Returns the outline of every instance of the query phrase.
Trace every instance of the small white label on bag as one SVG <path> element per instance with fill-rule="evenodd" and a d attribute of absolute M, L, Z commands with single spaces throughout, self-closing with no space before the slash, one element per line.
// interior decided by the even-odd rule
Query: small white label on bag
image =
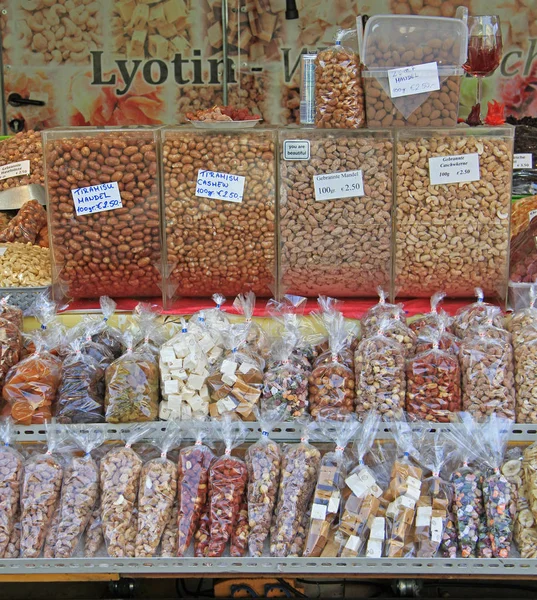
<path fill-rule="evenodd" d="M 98 213 L 122 208 L 122 202 L 119 189 L 117 182 L 110 182 L 95 186 L 73 189 L 71 192 L 77 216 Z"/>
<path fill-rule="evenodd" d="M 24 161 L 15 162 L 0 166 L 0 181 L 11 177 L 16 177 L 30 174 L 30 160 L 22 160 Z"/>
<path fill-rule="evenodd" d="M 310 140 L 284 140 L 283 150 L 284 160 L 289 161 L 310 160 Z"/>
<path fill-rule="evenodd" d="M 478 153 L 472 153 L 470 154 L 446 156 L 429 158 L 430 185 L 437 185 L 478 181 L 480 178 L 480 172 L 479 157 Z"/>
<path fill-rule="evenodd" d="M 344 172 L 318 175 L 313 176 L 315 197 L 316 201 L 320 201 L 364 196 L 363 175 L 362 169 Z"/>
<path fill-rule="evenodd" d="M 431 541 L 436 543 L 440 543 L 442 539 L 443 531 L 443 521 L 442 517 L 432 517 L 431 522 Z"/>
<path fill-rule="evenodd" d="M 242 203 L 246 178 L 242 176 L 199 169 L 198 173 L 196 190 L 194 194 L 198 197 L 238 203 Z"/>
<path fill-rule="evenodd" d="M 440 89 L 437 62 L 431 62 L 403 68 L 393 69 L 388 69 L 388 74 L 391 98 L 395 98 L 434 91 Z"/>
<path fill-rule="evenodd" d="M 513 169 L 533 169 L 532 153 L 523 153 L 521 154 L 514 154 L 513 161 Z"/>

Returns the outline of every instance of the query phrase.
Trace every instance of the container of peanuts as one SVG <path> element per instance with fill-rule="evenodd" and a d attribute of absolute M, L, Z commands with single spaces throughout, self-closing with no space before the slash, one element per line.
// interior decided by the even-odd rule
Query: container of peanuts
<path fill-rule="evenodd" d="M 467 27 L 461 19 L 410 15 L 375 15 L 367 21 L 364 33 L 362 61 L 364 65 L 362 76 L 364 81 L 367 121 L 369 127 L 413 126 L 426 127 L 444 127 L 457 125 L 460 86 L 463 74 L 462 65 L 466 62 L 467 50 Z"/>

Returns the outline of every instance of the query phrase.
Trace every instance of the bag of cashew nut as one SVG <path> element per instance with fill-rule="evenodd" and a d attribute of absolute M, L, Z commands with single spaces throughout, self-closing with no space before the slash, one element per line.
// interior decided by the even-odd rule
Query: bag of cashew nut
<path fill-rule="evenodd" d="M 248 421 L 256 420 L 252 410 L 259 402 L 262 393 L 263 383 L 264 359 L 247 345 L 247 339 L 249 328 L 246 323 L 238 323 L 230 326 L 225 337 L 226 352 L 213 368 L 213 373 L 206 379 L 211 401 L 209 408 L 210 416 L 214 418 L 229 412 L 235 413 L 244 420 Z"/>
<path fill-rule="evenodd" d="M 106 382 L 105 403 L 105 418 L 107 423 L 124 423 L 146 421 L 154 421 L 158 414 L 159 392 L 159 382 L 158 361 L 148 344 L 143 343 L 136 349 L 135 344 L 141 340 L 134 337 L 131 332 L 126 332 L 124 337 L 126 352 L 106 369 L 105 378 Z"/>
<path fill-rule="evenodd" d="M 537 423 L 537 397 L 534 392 L 535 386 L 537 386 L 537 321 L 535 324 L 527 325 L 519 331 L 517 335 L 513 337 L 516 400 L 515 413 L 517 423 Z"/>
<path fill-rule="evenodd" d="M 409 326 L 418 337 L 424 328 L 437 328 L 442 324 L 445 330 L 452 333 L 452 323 L 453 319 L 443 310 L 438 310 L 440 304 L 445 297 L 445 292 L 436 292 L 431 298 L 430 303 L 431 311 L 418 317 L 410 322 Z"/>
<path fill-rule="evenodd" d="M 378 287 L 379 302 L 368 310 L 363 317 L 361 321 L 362 337 L 365 338 L 374 334 L 378 327 L 379 322 L 383 319 L 388 318 L 398 318 L 403 321 L 404 321 L 406 317 L 403 305 L 399 304 L 395 305 L 387 302 L 388 293 L 384 291 L 382 287 Z"/>
<path fill-rule="evenodd" d="M 63 475 L 63 466 L 61 461 L 53 455 L 64 441 L 60 436 L 56 427 L 48 425 L 46 451 L 32 456 L 25 462 L 23 483 L 21 493 L 21 536 L 20 549 L 22 558 L 38 558 L 44 546 L 46 537 L 59 501 Z"/>
<path fill-rule="evenodd" d="M 364 457 L 372 449 L 380 421 L 379 415 L 374 411 L 369 411 L 360 425 L 355 440 L 353 451 L 357 464 L 345 478 L 345 488 L 342 495 L 345 500 L 339 524 L 334 538 L 336 551 L 334 556 L 351 557 L 359 556 L 370 533 L 371 520 L 379 513 L 382 490 L 377 483 L 376 476 L 373 470 L 365 464 Z"/>
<path fill-rule="evenodd" d="M 24 462 L 22 455 L 12 446 L 14 432 L 12 419 L 7 418 L 0 422 L 0 546 L 0 559 L 4 557 L 19 514 L 19 506 L 22 482 L 23 482 Z"/>
<path fill-rule="evenodd" d="M 232 450 L 245 441 L 247 431 L 245 426 L 231 414 L 227 413 L 223 415 L 221 420 L 218 424 L 218 433 L 225 445 L 224 455 L 215 460 L 210 468 L 209 479 L 209 539 L 207 550 L 207 557 L 219 557 L 223 555 L 227 544 L 235 535 L 241 504 L 244 500 L 247 488 L 247 468 L 244 461 L 231 455 Z"/>
<path fill-rule="evenodd" d="M 430 338 L 432 348 L 408 360 L 406 364 L 406 411 L 417 418 L 434 422 L 449 422 L 452 413 L 462 410 L 461 379 L 461 373 L 458 356 L 453 355 L 440 349 L 440 343 L 443 333 L 443 325 L 439 329 L 433 330 Z"/>
<path fill-rule="evenodd" d="M 460 363 L 462 376 L 463 408 L 480 420 L 494 413 L 503 417 L 514 420 L 515 416 L 515 391 L 513 350 L 509 333 L 498 328 L 483 325 L 476 330 L 474 335 L 468 336 L 462 341 L 460 349 Z"/>
<path fill-rule="evenodd" d="M 517 336 L 528 326 L 537 325 L 537 308 L 535 305 L 537 301 L 537 283 L 530 286 L 529 293 L 529 306 L 514 312 L 509 319 L 506 320 L 506 329 L 513 335 L 513 345 L 516 346 L 517 340 Z"/>
<path fill-rule="evenodd" d="M 151 460 L 144 464 L 141 472 L 138 496 L 138 517 L 135 553 L 135 557 L 155 557 L 166 526 L 171 517 L 177 492 L 177 466 L 167 457 L 168 451 L 180 445 L 181 433 L 178 424 L 174 421 L 169 421 L 166 430 L 155 445 L 160 449 L 160 457 Z"/>
<path fill-rule="evenodd" d="M 503 314 L 497 312 L 497 307 L 488 303 L 484 302 L 484 294 L 482 288 L 476 288 L 475 292 L 477 300 L 473 303 L 458 310 L 453 323 L 454 332 L 459 338 L 463 339 L 466 335 L 468 329 L 471 328 L 475 329 L 480 325 L 492 314 L 493 316 L 494 325 L 499 328 L 503 327 Z"/>
<path fill-rule="evenodd" d="M 126 438 L 124 445 L 112 448 L 101 460 L 100 467 L 101 507 L 102 529 L 109 556 L 119 558 L 123 557 L 134 556 L 134 551 L 130 554 L 130 543 L 134 541 L 131 537 L 132 523 L 137 502 L 140 475 L 142 470 L 142 458 L 131 448 L 133 444 L 148 434 L 150 430 L 148 425 L 139 425 L 132 428 Z"/>
<path fill-rule="evenodd" d="M 333 556 L 335 552 L 334 543 L 335 527 L 339 521 L 342 505 L 342 493 L 344 489 L 349 463 L 349 459 L 345 452 L 346 447 L 357 431 L 359 423 L 354 414 L 339 416 L 335 409 L 324 409 L 319 414 L 317 422 L 325 438 L 332 440 L 335 444 L 335 450 L 325 453 L 322 458 L 318 477 L 313 497 L 313 502 L 303 556 L 308 557 L 320 557 L 327 546 L 329 550 L 328 554 Z"/>
<path fill-rule="evenodd" d="M 209 470 L 215 460 L 215 456 L 207 444 L 210 438 L 209 423 L 198 420 L 194 420 L 188 424 L 189 431 L 193 431 L 196 440 L 195 444 L 181 449 L 179 454 L 178 467 L 178 492 L 177 497 L 178 501 L 177 522 L 178 537 L 177 546 L 177 556 L 182 557 L 187 553 L 194 535 L 198 528 L 203 510 L 207 506 L 209 486 Z"/>
<path fill-rule="evenodd" d="M 58 523 L 54 541 L 53 558 L 69 558 L 73 557 L 97 503 L 99 492 L 99 467 L 90 452 L 103 444 L 105 439 L 103 431 L 93 429 L 85 432 L 81 431 L 72 433 L 71 437 L 78 447 L 84 454 L 80 456 L 72 454 L 64 471 L 60 502 L 58 509 Z"/>
<path fill-rule="evenodd" d="M 252 347 L 252 351 L 259 354 L 266 359 L 270 349 L 270 345 L 268 337 L 262 327 L 257 323 L 252 320 L 255 308 L 256 298 L 254 293 L 251 291 L 247 293 L 238 295 L 233 302 L 233 306 L 239 314 L 243 315 L 249 327 L 247 337 L 247 345 Z"/>
<path fill-rule="evenodd" d="M 248 447 L 245 458 L 248 474 L 247 508 L 250 531 L 248 543 L 251 556 L 258 557 L 263 555 L 263 548 L 265 541 L 269 535 L 280 482 L 281 454 L 280 446 L 269 437 L 273 427 L 283 418 L 284 408 L 281 406 L 275 409 L 260 412 L 256 411 L 256 416 L 261 428 L 261 436 L 257 442 Z"/>
<path fill-rule="evenodd" d="M 356 412 L 360 420 L 364 418 L 365 414 L 372 410 L 376 412 L 383 418 L 389 420 L 401 418 L 405 400 L 406 377 L 405 372 L 405 351 L 402 345 L 394 339 L 387 337 L 384 333 L 390 322 L 387 317 L 375 322 L 375 328 L 370 328 L 370 337 L 362 339 L 355 352 L 356 404 Z"/>
<path fill-rule="evenodd" d="M 321 456 L 320 451 L 308 442 L 316 428 L 316 422 L 304 420 L 298 422 L 301 433 L 301 440 L 299 444 L 285 444 L 282 449 L 281 477 L 275 516 L 271 529 L 270 540 L 270 554 L 274 557 L 286 557 L 292 555 L 301 555 L 305 538 L 305 534 L 298 541 L 297 537 L 310 506 L 317 481 L 320 466 Z"/>
<path fill-rule="evenodd" d="M 360 58 L 354 50 L 341 44 L 345 39 L 356 36 L 356 30 L 340 30 L 337 34 L 334 46 L 318 52 L 315 61 L 315 125 L 319 128 L 336 128 L 353 129 L 365 126 L 365 103 L 362 79 Z"/>

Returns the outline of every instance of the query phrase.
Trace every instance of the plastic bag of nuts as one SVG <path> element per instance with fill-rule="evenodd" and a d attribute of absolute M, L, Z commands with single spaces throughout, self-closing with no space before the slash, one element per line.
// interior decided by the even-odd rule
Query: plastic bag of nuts
<path fill-rule="evenodd" d="M 303 517 L 309 508 L 317 480 L 320 466 L 321 456 L 319 450 L 308 442 L 316 426 L 314 422 L 303 421 L 301 425 L 302 432 L 300 444 L 285 444 L 282 449 L 281 477 L 274 523 L 271 529 L 270 550 L 271 556 L 280 557 L 288 557 L 291 553 L 291 549 L 294 545 L 293 554 L 300 555 L 302 551 L 305 538 L 305 534 L 299 543 L 295 545 L 295 539 L 301 526 Z"/>
<path fill-rule="evenodd" d="M 32 200 L 23 204 L 16 216 L 11 220 L 6 228 L 0 232 L 0 242 L 20 242 L 34 244 L 41 229 L 47 225 L 47 215 L 45 210 L 37 200 Z"/>
<path fill-rule="evenodd" d="M 347 335 L 343 315 L 337 311 L 331 318 L 324 320 L 328 332 L 329 350 L 316 359 L 309 383 L 310 413 L 315 418 L 320 410 L 327 407 L 338 409 L 342 415 L 354 412 L 354 391 L 355 385 L 353 367 L 345 363 L 344 352 L 349 352 L 347 340 Z"/>
<path fill-rule="evenodd" d="M 129 556 L 130 550 L 129 546 L 136 536 L 136 529 L 134 525 L 134 537 L 132 533 L 132 522 L 137 499 L 140 475 L 142 470 L 142 458 L 130 447 L 149 432 L 148 425 L 133 426 L 125 441 L 125 445 L 113 448 L 101 459 L 100 467 L 101 513 L 103 533 L 109 556 L 119 558 Z"/>
<path fill-rule="evenodd" d="M 10 294 L 3 296 L 0 300 L 0 318 L 5 319 L 13 323 L 22 333 L 23 329 L 24 320 L 23 311 L 19 307 L 9 303 Z"/>
<path fill-rule="evenodd" d="M 74 130 L 51 130 L 44 133 L 45 166 L 53 260 L 70 297 L 97 297 L 103 295 L 118 297 L 159 296 L 161 250 L 159 219 L 159 183 L 158 178 L 156 128 L 98 130 L 78 128 Z M 97 191 L 119 196 L 113 209 L 99 212 L 77 214 L 74 196 L 84 197 L 76 190 L 92 186 Z"/>
<path fill-rule="evenodd" d="M 393 339 L 401 344 L 405 351 L 405 358 L 411 358 L 415 353 L 415 349 L 417 342 L 417 335 L 410 329 L 406 323 L 406 319 L 399 316 L 396 316 L 388 319 L 386 323 L 383 324 L 383 335 Z"/>
<path fill-rule="evenodd" d="M 59 519 L 54 544 L 54 558 L 71 558 L 76 550 L 97 503 L 99 492 L 99 468 L 91 454 L 92 450 L 103 444 L 105 438 L 103 430 L 90 430 L 86 432 L 73 432 L 72 437 L 79 448 L 84 452 L 83 456 L 72 455 L 64 471 L 59 508 Z"/>
<path fill-rule="evenodd" d="M 315 61 L 315 126 L 319 128 L 340 128 L 351 129 L 365 126 L 365 111 L 360 59 L 353 50 L 342 45 L 344 39 L 351 36 L 356 36 L 356 30 L 340 30 L 337 35 L 334 46 L 318 52 Z"/>
<path fill-rule="evenodd" d="M 463 409 L 473 414 L 478 420 L 495 413 L 500 416 L 514 420 L 515 414 L 515 389 L 513 351 L 510 340 L 501 338 L 510 335 L 502 330 L 490 328 L 485 325 L 476 330 L 476 335 L 463 339 L 460 350 L 460 363 L 462 375 Z M 492 337 L 498 333 L 501 337 Z"/>
<path fill-rule="evenodd" d="M 120 330 L 111 326 L 110 321 L 116 310 L 117 305 L 115 301 L 106 296 L 101 296 L 99 301 L 102 314 L 102 318 L 97 325 L 92 331 L 92 341 L 104 345 L 112 354 L 114 359 L 119 358 L 124 351 L 123 337 Z"/>
<path fill-rule="evenodd" d="M 177 557 L 185 556 L 194 535 L 198 528 L 202 513 L 208 503 L 209 481 L 209 472 L 215 457 L 210 448 L 202 442 L 208 441 L 208 424 L 195 420 L 188 424 L 189 429 L 193 429 L 196 439 L 196 444 L 181 449 L 178 462 L 178 493 L 177 498 L 178 502 L 177 521 Z"/>
<path fill-rule="evenodd" d="M 406 382 L 405 365 L 405 351 L 402 345 L 397 341 L 383 334 L 390 321 L 387 317 L 380 321 L 376 321 L 376 329 L 370 328 L 371 337 L 363 338 L 355 352 L 356 402 L 356 412 L 360 421 L 368 411 L 373 410 L 387 420 L 400 419 L 404 407 Z"/>
<path fill-rule="evenodd" d="M 176 556 L 177 552 L 178 531 L 177 527 L 178 513 L 177 500 L 173 505 L 170 516 L 162 534 L 161 543 L 161 551 L 160 556 L 165 557 L 172 558 Z"/>
<path fill-rule="evenodd" d="M 535 305 L 537 301 L 537 283 L 529 287 L 529 306 L 519 310 L 513 313 L 510 318 L 506 320 L 506 328 L 513 336 L 513 345 L 516 345 L 516 337 L 528 326 L 532 326 L 537 325 L 537 308 Z"/>
<path fill-rule="evenodd" d="M 420 316 L 410 322 L 409 325 L 410 329 L 419 337 L 419 336 L 424 328 L 438 328 L 441 324 L 445 330 L 452 333 L 452 328 L 451 326 L 452 320 L 446 312 L 442 310 L 439 312 L 438 308 L 446 294 L 443 292 L 436 292 L 431 298 L 430 305 L 432 310 L 428 313 Z"/>
<path fill-rule="evenodd" d="M 13 433 L 13 425 L 11 419 L 6 419 L 0 422 L 0 537 L 0 558 L 4 557 L 19 514 L 19 505 L 23 475 L 23 459 L 20 453 L 12 446 Z"/>
<path fill-rule="evenodd" d="M 336 445 L 335 451 L 326 453 L 322 458 L 318 477 L 313 497 L 313 502 L 303 556 L 308 557 L 320 557 L 327 543 L 334 524 L 338 522 L 342 504 L 341 500 L 348 468 L 348 458 L 345 454 L 345 448 L 357 431 L 359 424 L 354 414 L 346 415 L 340 417 L 335 409 L 324 409 L 319 413 L 318 424 L 326 438 L 334 440 Z"/>
<path fill-rule="evenodd" d="M 406 411 L 417 418 L 435 422 L 449 422 L 452 413 L 462 410 L 461 373 L 458 356 L 451 354 L 440 349 L 440 343 L 443 333 L 443 325 L 433 332 L 431 338 L 432 348 L 408 360 L 406 366 Z"/>
<path fill-rule="evenodd" d="M 48 530 L 59 502 L 63 475 L 63 467 L 60 461 L 53 456 L 61 442 L 57 429 L 53 427 L 48 427 L 46 452 L 32 456 L 26 462 L 24 466 L 24 476 L 21 494 L 21 539 L 20 546 L 22 558 L 38 558 L 44 545 Z"/>
<path fill-rule="evenodd" d="M 222 416 L 222 420 L 219 426 L 219 433 L 225 445 L 225 454 L 214 461 L 210 469 L 209 478 L 210 499 L 209 510 L 209 541 L 207 551 L 207 557 L 218 557 L 223 555 L 227 544 L 231 539 L 236 526 L 240 510 L 240 504 L 246 489 L 248 475 L 246 464 L 240 458 L 230 456 L 232 449 L 241 444 L 246 436 L 246 429 L 242 422 L 234 420 L 229 413 Z"/>
<path fill-rule="evenodd" d="M 104 544 L 101 513 L 101 509 L 100 492 L 99 492 L 95 507 L 90 517 L 85 531 L 84 542 L 84 557 L 89 558 L 96 556 L 99 551 Z"/>
<path fill-rule="evenodd" d="M 258 441 L 248 447 L 245 457 L 248 474 L 247 507 L 250 532 L 248 540 L 248 545 L 251 556 L 258 557 L 262 556 L 264 543 L 269 534 L 277 498 L 280 479 L 281 457 L 281 447 L 269 437 L 273 428 L 282 418 L 284 411 L 282 406 L 276 409 L 268 410 L 256 414 L 261 427 L 261 436 Z"/>
<path fill-rule="evenodd" d="M 513 335 L 513 342 L 515 369 L 515 381 L 516 399 L 515 414 L 517 423 L 537 423 L 537 399 L 533 390 L 537 384 L 537 321 L 520 330 L 516 335 Z"/>
<path fill-rule="evenodd" d="M 248 512 L 248 508 L 247 493 L 245 488 L 239 507 L 239 511 L 232 532 L 230 542 L 230 557 L 241 557 L 245 555 L 248 548 L 249 535 L 250 531 Z"/>
<path fill-rule="evenodd" d="M 439 327 L 426 327 L 422 328 L 418 336 L 416 347 L 416 356 L 433 349 L 433 345 L 437 343 L 439 349 L 455 357 L 459 358 L 460 346 L 461 341 L 457 336 L 442 328 L 440 335 L 438 338 Z"/>
<path fill-rule="evenodd" d="M 149 461 L 142 467 L 138 497 L 138 518 L 135 551 L 135 557 L 155 557 L 166 526 L 171 517 L 177 490 L 177 467 L 167 456 L 169 451 L 180 444 L 181 432 L 175 421 L 169 421 L 165 432 L 156 444 L 161 452 L 160 457 Z"/>
<path fill-rule="evenodd" d="M 476 298 L 475 302 L 459 309 L 454 319 L 453 325 L 455 334 L 462 340 L 469 330 L 474 330 L 479 326 L 485 323 L 492 315 L 493 321 L 493 325 L 499 328 L 503 328 L 503 315 L 497 311 L 498 307 L 484 301 L 484 294 L 482 289 L 478 287 L 474 290 Z"/>
<path fill-rule="evenodd" d="M 388 295 L 380 285 L 377 289 L 379 297 L 379 302 L 368 309 L 361 321 L 362 337 L 365 338 L 371 336 L 378 330 L 378 326 L 381 320 L 388 318 L 389 319 L 398 318 L 403 321 L 407 318 L 402 304 L 393 304 L 386 302 Z"/>
<path fill-rule="evenodd" d="M 10 369 L 19 362 L 22 350 L 22 335 L 21 331 L 17 325 L 11 321 L 0 316 L 0 385 L 3 385 L 6 376 Z"/>
<path fill-rule="evenodd" d="M 276 258 L 275 217 L 276 190 L 275 171 L 275 132 L 256 128 L 251 131 L 220 131 L 208 136 L 203 132 L 183 127 L 179 130 L 173 128 L 162 131 L 167 259 L 170 270 L 170 284 L 178 287 L 183 296 L 207 296 L 216 289 L 227 295 L 236 295 L 248 289 L 260 296 L 267 296 L 274 281 Z M 214 172 L 228 175 L 229 179 L 245 177 L 242 202 L 221 200 L 210 186 Z M 199 173 L 204 184 L 197 196 Z"/>

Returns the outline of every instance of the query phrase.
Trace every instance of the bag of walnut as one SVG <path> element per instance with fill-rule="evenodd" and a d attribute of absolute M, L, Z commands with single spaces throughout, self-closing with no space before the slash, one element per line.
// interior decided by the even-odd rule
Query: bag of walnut
<path fill-rule="evenodd" d="M 365 127 L 365 104 L 360 59 L 356 51 L 341 44 L 346 39 L 356 35 L 356 30 L 340 30 L 337 34 L 334 46 L 318 52 L 315 62 L 315 105 L 316 110 L 315 121 L 316 127 L 333 129 L 338 128 L 351 129 Z"/>

